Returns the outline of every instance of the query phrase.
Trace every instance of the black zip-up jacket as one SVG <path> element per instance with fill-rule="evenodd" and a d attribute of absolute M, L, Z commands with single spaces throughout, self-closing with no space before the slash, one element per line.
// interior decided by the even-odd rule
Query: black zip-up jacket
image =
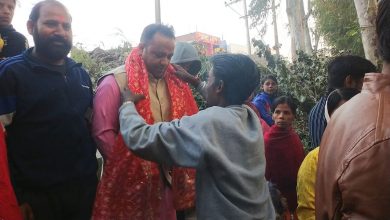
<path fill-rule="evenodd" d="M 96 146 L 90 134 L 90 130 L 86 115 L 90 110 L 93 96 L 91 79 L 81 65 L 66 57 L 66 74 L 51 70 L 43 64 L 31 59 L 31 48 L 22 54 L 0 62 L 0 117 L 13 114 L 12 123 L 6 127 L 7 137 L 8 158 L 11 172 L 11 178 L 16 189 L 21 188 L 39 188 L 46 189 L 50 187 L 84 179 L 96 175 L 97 164 L 95 155 L 96 151 Z"/>
<path fill-rule="evenodd" d="M 12 25 L 1 27 L 0 28 L 0 37 L 4 44 L 2 48 L 0 48 L 0 60 L 20 54 L 28 48 L 28 42 L 25 36 L 15 30 Z"/>

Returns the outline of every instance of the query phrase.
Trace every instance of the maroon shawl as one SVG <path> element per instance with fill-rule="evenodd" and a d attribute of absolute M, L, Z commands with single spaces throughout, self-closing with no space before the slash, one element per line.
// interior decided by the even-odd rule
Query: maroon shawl
<path fill-rule="evenodd" d="M 295 211 L 297 204 L 297 193 L 296 191 L 297 175 L 299 168 L 305 156 L 303 146 L 299 137 L 292 128 L 284 129 L 277 126 L 273 125 L 264 137 L 266 162 L 266 179 L 274 183 L 281 192 L 284 197 L 286 197 L 290 211 Z"/>

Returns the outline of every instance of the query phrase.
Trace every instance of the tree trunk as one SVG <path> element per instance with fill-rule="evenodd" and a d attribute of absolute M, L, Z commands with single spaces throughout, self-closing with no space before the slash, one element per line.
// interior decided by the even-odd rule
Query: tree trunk
<path fill-rule="evenodd" d="M 279 58 L 280 54 L 279 49 L 280 49 L 280 45 L 278 37 L 277 23 L 276 16 L 276 9 L 275 0 L 272 0 L 272 14 L 274 30 L 274 38 L 275 42 L 273 43 L 275 43 L 274 48 L 276 52 L 277 57 Z"/>
<path fill-rule="evenodd" d="M 305 45 L 305 49 L 306 53 L 311 54 L 313 52 L 311 40 L 309 27 L 308 26 L 308 20 L 311 15 L 312 11 L 311 0 L 307 0 L 308 9 L 308 13 L 306 14 L 305 15 L 303 1 L 304 0 L 300 1 L 302 14 L 304 15 L 304 20 L 302 20 L 303 32 L 304 30 L 305 38 L 304 37 Z"/>
<path fill-rule="evenodd" d="M 312 54 L 312 49 L 310 36 L 304 9 L 303 0 L 286 0 L 286 11 L 288 16 L 290 32 L 292 41 L 291 45 L 292 55 L 293 61 L 296 57 L 296 51 L 303 51 L 309 54 Z"/>
<path fill-rule="evenodd" d="M 375 30 L 376 8 L 376 0 L 354 0 L 355 6 L 357 13 L 358 18 L 362 37 L 362 41 L 366 59 L 367 59 L 374 63 L 374 64 L 378 64 L 378 56 L 376 52 L 376 34 Z"/>
<path fill-rule="evenodd" d="M 316 52 L 318 51 L 318 47 L 321 36 L 318 32 L 315 31 L 314 34 L 314 42 L 313 51 Z"/>

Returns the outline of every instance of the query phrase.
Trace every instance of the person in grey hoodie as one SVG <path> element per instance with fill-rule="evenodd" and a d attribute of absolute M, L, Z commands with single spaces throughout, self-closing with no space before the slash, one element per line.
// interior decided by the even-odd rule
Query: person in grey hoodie
<path fill-rule="evenodd" d="M 185 42 L 177 42 L 175 48 L 174 53 L 171 59 L 171 63 L 174 64 L 181 66 L 183 68 L 189 73 L 194 76 L 198 74 L 198 73 L 201 69 L 201 63 L 200 58 L 198 52 L 192 44 Z"/>
<path fill-rule="evenodd" d="M 196 168 L 196 210 L 198 219 L 238 219 L 242 220 L 265 219 L 275 219 L 275 214 L 265 177 L 265 167 L 264 144 L 258 117 L 252 109 L 244 104 L 253 91 L 259 84 L 260 75 L 255 64 L 248 56 L 235 54 L 222 54 L 212 57 L 212 65 L 205 88 L 208 108 L 194 115 L 169 122 L 162 122 L 151 125 L 146 124 L 144 120 L 137 112 L 135 104 L 143 98 L 143 94 L 135 94 L 127 90 L 122 91 L 122 105 L 120 109 L 120 131 L 127 146 L 136 154 L 144 159 L 154 161 L 161 164 Z"/>

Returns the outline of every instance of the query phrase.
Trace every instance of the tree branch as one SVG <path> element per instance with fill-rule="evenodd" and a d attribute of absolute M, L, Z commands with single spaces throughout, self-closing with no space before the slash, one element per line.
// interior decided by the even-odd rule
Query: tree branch
<path fill-rule="evenodd" d="M 308 9 L 308 13 L 305 15 L 304 19 L 307 21 L 310 16 L 312 15 L 313 9 L 311 2 L 311 0 L 307 0 Z"/>

